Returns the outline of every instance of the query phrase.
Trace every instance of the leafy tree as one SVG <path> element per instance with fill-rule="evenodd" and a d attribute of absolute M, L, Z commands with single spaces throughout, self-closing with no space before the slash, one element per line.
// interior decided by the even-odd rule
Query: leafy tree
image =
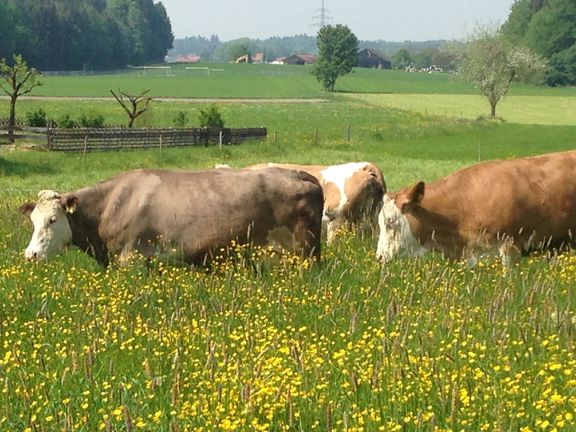
<path fill-rule="evenodd" d="M 392 60 L 393 67 L 396 69 L 404 69 L 411 65 L 412 61 L 412 57 L 407 49 L 401 48 L 393 55 Z"/>
<path fill-rule="evenodd" d="M 108 0 L 107 5 L 108 13 L 120 22 L 130 41 L 131 49 L 130 64 L 139 64 L 163 61 L 168 49 L 172 47 L 174 38 L 172 34 L 171 26 L 164 7 L 161 3 L 155 5 L 153 0 Z"/>
<path fill-rule="evenodd" d="M 503 25 L 502 30 L 505 37 L 516 43 L 521 42 L 525 35 L 529 23 L 533 16 L 537 11 L 534 7 L 531 0 L 516 0 L 514 4 L 511 6 L 511 10 L 507 22 Z"/>
<path fill-rule="evenodd" d="M 413 62 L 416 67 L 421 69 L 428 68 L 433 64 L 433 59 L 439 51 L 437 48 L 432 47 L 428 47 L 421 50 L 413 55 Z"/>
<path fill-rule="evenodd" d="M 488 100 L 491 108 L 490 116 L 493 120 L 496 116 L 496 107 L 501 98 L 505 96 L 513 81 L 527 81 L 533 78 L 544 69 L 544 63 L 542 59 L 528 49 L 510 43 L 499 30 L 479 29 L 469 42 L 454 47 L 454 53 L 456 60 L 456 72 L 462 78 L 473 83 Z"/>
<path fill-rule="evenodd" d="M 163 62 L 167 53 L 167 50 L 173 46 L 174 38 L 171 27 L 169 18 L 163 4 L 161 3 L 156 3 L 153 6 L 149 22 L 151 38 L 150 46 L 148 50 L 147 60 L 156 63 Z"/>
<path fill-rule="evenodd" d="M 339 77 L 351 72 L 353 68 L 358 62 L 358 40 L 348 27 L 339 24 L 335 26 L 328 25 L 323 27 L 318 31 L 317 38 L 317 42 L 319 54 L 314 68 L 313 73 L 326 90 L 334 91 L 336 81 Z"/>
<path fill-rule="evenodd" d="M 227 51 L 228 52 L 227 57 L 228 61 L 234 61 L 239 58 L 246 55 L 248 59 L 250 59 L 251 53 L 250 49 L 247 43 L 241 42 L 236 42 L 229 45 L 228 44 Z"/>
<path fill-rule="evenodd" d="M 8 123 L 8 139 L 10 143 L 14 143 L 14 131 L 16 115 L 16 104 L 19 97 L 28 94 L 36 87 L 42 85 L 40 78 L 41 74 L 35 68 L 29 68 L 25 60 L 18 54 L 13 54 L 13 65 L 8 64 L 4 58 L 0 62 L 0 89 L 10 97 L 10 107 Z"/>
<path fill-rule="evenodd" d="M 549 61 L 550 68 L 547 70 L 546 79 L 549 85 L 554 86 L 560 85 L 565 86 L 576 84 L 576 44 L 569 48 L 558 53 L 552 56 Z"/>
<path fill-rule="evenodd" d="M 155 3 L 151 0 L 0 0 L 0 58 L 11 56 L 15 52 L 20 53 L 30 65 L 43 70 L 102 69 L 120 68 L 130 63 L 135 64 L 158 62 L 163 61 L 168 49 L 172 47 L 173 37 L 170 23 L 164 7 L 161 2 Z"/>
<path fill-rule="evenodd" d="M 517 0 L 512 7 L 509 17 L 503 28 L 503 34 L 515 43 L 523 45 L 531 49 L 543 57 L 549 60 L 549 67 L 546 74 L 546 80 L 549 85 L 576 85 L 576 67 L 572 61 L 574 57 L 573 51 L 576 44 L 576 2 L 572 0 Z"/>

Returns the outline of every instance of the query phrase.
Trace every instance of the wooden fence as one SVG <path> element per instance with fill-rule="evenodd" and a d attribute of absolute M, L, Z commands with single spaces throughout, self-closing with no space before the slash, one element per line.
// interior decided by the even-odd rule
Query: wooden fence
<path fill-rule="evenodd" d="M 258 140 L 267 138 L 267 128 L 244 128 L 238 129 L 222 128 L 194 128 L 178 129 L 105 127 L 107 128 L 77 128 L 73 129 L 51 128 L 33 128 L 18 124 L 14 133 L 14 138 L 19 141 L 43 141 L 49 151 L 73 152 L 111 151 L 137 149 L 210 145 L 222 145 L 237 144 L 250 140 Z M 6 125 L 0 120 L 0 141 L 7 141 Z"/>
<path fill-rule="evenodd" d="M 26 126 L 22 124 L 18 123 L 15 127 L 13 135 L 14 140 L 19 141 L 33 141 L 41 145 L 46 143 L 46 128 L 30 127 Z M 0 120 L 0 144 L 8 144 L 8 136 L 7 125 Z"/>
<path fill-rule="evenodd" d="M 217 145 L 238 144 L 247 140 L 264 139 L 267 135 L 266 128 L 235 129 L 201 128 L 177 129 L 139 129 L 117 128 L 100 128 L 98 129 L 49 129 L 47 133 L 48 142 L 47 147 L 49 151 L 76 152 L 109 151 L 157 148 L 208 145 Z"/>

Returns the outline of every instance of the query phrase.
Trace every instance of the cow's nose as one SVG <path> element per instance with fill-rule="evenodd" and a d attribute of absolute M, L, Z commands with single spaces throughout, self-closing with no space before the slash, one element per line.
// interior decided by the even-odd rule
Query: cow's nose
<path fill-rule="evenodd" d="M 30 261 L 37 261 L 38 259 L 38 253 L 35 251 L 31 251 L 33 250 L 26 249 L 25 252 L 25 258 Z"/>

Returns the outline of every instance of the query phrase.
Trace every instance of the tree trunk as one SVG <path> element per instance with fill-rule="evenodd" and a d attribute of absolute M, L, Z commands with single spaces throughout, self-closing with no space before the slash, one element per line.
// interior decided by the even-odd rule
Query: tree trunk
<path fill-rule="evenodd" d="M 490 103 L 491 107 L 491 118 L 493 121 L 496 117 L 496 107 L 497 103 L 493 102 Z"/>
<path fill-rule="evenodd" d="M 13 94 L 10 99 L 10 110 L 8 124 L 8 140 L 10 144 L 14 144 L 14 139 L 15 117 L 15 109 L 17 98 Z"/>

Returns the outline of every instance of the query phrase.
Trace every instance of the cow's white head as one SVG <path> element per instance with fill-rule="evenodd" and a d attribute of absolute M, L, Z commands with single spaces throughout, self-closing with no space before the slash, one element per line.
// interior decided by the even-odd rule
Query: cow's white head
<path fill-rule="evenodd" d="M 38 260 L 45 259 L 56 254 L 69 245 L 72 239 L 72 232 L 65 212 L 72 213 L 76 208 L 77 198 L 72 196 L 64 200 L 57 192 L 50 190 L 44 190 L 38 193 L 38 201 L 36 204 L 32 203 L 26 203 L 20 207 L 21 212 L 31 218 L 34 226 L 34 231 L 30 242 L 25 251 L 25 257 L 30 260 Z"/>
<path fill-rule="evenodd" d="M 395 258 L 407 256 L 417 256 L 421 255 L 427 251 L 413 234 L 406 214 L 417 205 L 420 203 L 424 195 L 425 186 L 424 182 L 419 182 L 413 188 L 405 189 L 397 193 L 384 194 L 383 205 L 378 218 L 380 232 L 377 249 L 377 259 L 383 263 Z"/>

